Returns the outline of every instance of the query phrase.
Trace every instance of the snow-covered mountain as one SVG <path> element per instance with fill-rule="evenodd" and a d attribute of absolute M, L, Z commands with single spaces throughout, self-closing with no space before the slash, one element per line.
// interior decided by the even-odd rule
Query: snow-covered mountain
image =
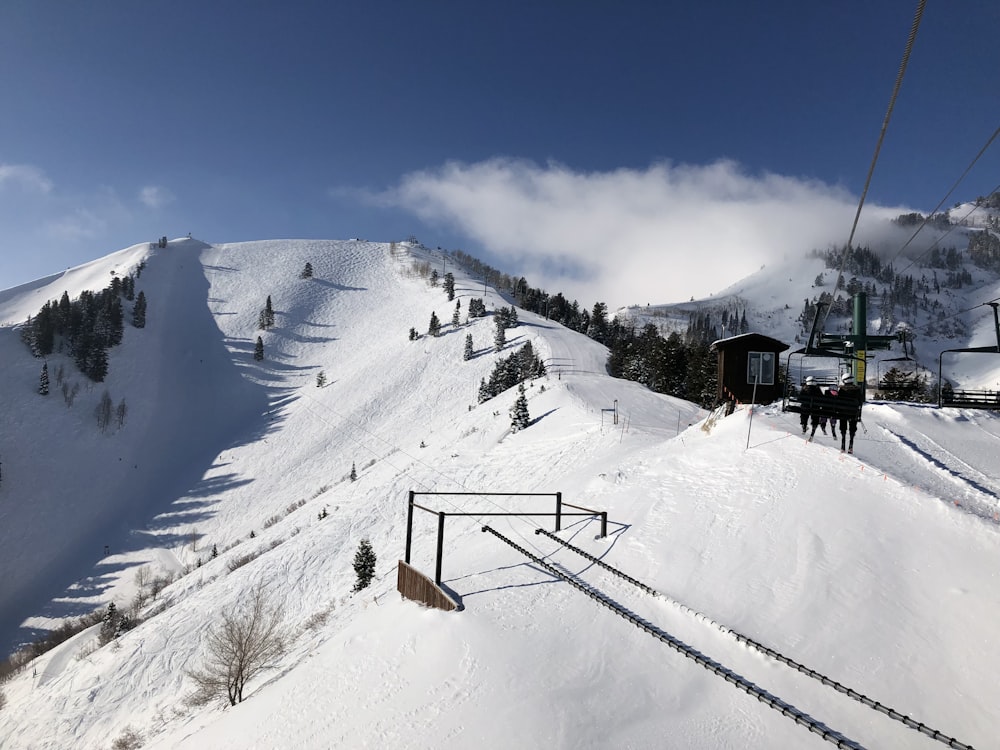
<path fill-rule="evenodd" d="M 216 245 L 181 238 L 160 249 L 142 244 L 0 295 L 0 570 L 0 635 L 10 644 L 112 601 L 125 608 L 154 578 L 163 589 L 140 610 L 141 625 L 97 649 L 97 625 L 32 661 L 1 685 L 0 746 L 15 748 L 107 748 L 133 728 L 147 748 L 676 747 L 936 747 L 935 730 L 975 748 L 994 743 L 1000 655 L 992 632 L 1000 610 L 997 451 L 1000 421 L 994 413 L 887 404 L 869 404 L 853 457 L 843 455 L 826 435 L 805 443 L 796 416 L 771 407 L 722 418 L 605 374 L 603 346 L 525 311 L 497 354 L 491 315 L 464 323 L 470 298 L 484 296 L 488 312 L 510 303 L 433 252 L 403 243 L 279 241 Z M 49 371 L 81 386 L 70 407 L 56 380 L 48 397 L 37 394 L 40 368 L 14 329 L 46 301 L 97 288 L 142 266 L 136 285 L 149 299 L 146 328 L 126 330 L 104 383 L 89 385 L 65 355 L 49 356 Z M 190 706 L 191 671 L 203 663 L 207 636 L 225 612 L 238 612 L 259 585 L 281 613 L 288 653 L 249 684 L 245 701 L 231 708 Z M 441 579 L 462 606 L 449 614 L 402 600 L 395 590 L 397 560 L 404 557 L 408 492 L 470 493 L 421 496 L 427 507 L 456 514 L 446 519 Z M 531 425 L 513 433 L 508 414 L 517 389 L 478 405 L 478 387 L 497 361 L 529 340 L 549 371 L 527 388 Z M 552 498 L 559 491 L 566 503 L 608 512 L 609 535 L 602 539 L 597 518 L 568 517 L 557 537 L 591 556 L 583 556 L 535 529 L 553 530 Z M 438 518 L 421 510 L 414 516 L 413 563 L 433 576 Z M 373 585 L 355 594 L 352 560 L 364 537 L 379 556 Z M 455 274 L 461 325 L 450 324 L 455 304 L 414 269 L 422 262 Z M 93 412 L 104 393 L 128 406 L 125 424 L 101 434 Z M 861 703 L 858 693 L 924 723 L 920 732 Z M 441 336 L 408 340 L 409 328 L 424 332 L 433 311 L 444 324 Z M 276 325 L 258 331 L 258 314 L 271 296 Z M 742 289 L 762 308 L 754 289 L 783 285 L 750 279 Z M 821 683 L 820 675 L 858 692 L 851 696 Z M 649 587 L 642 590 L 599 564 L 610 566 Z M 475 356 L 463 360 L 466 333 L 473 336 Z M 793 670 L 760 645 L 803 667 Z M 252 357 L 260 335 L 265 358 Z"/>
<path fill-rule="evenodd" d="M 914 237 L 919 221 L 893 227 L 892 240 L 873 244 L 870 249 L 879 258 L 886 272 L 877 276 L 847 268 L 841 280 L 846 287 L 852 280 L 868 288 L 868 332 L 883 335 L 909 331 L 911 351 L 904 352 L 899 344 L 889 351 L 869 351 L 871 381 L 894 365 L 936 380 L 941 351 L 960 347 L 997 345 L 997 338 L 992 311 L 982 303 L 1000 299 L 1000 272 L 986 270 L 970 261 L 968 248 L 971 234 L 987 232 L 1000 241 L 1000 195 L 987 200 L 959 204 L 939 215 L 943 221 L 931 222 Z M 709 319 L 719 338 L 740 333 L 744 319 L 749 330 L 769 335 L 799 348 L 806 344 L 814 315 L 804 307 L 833 292 L 843 257 L 841 249 L 824 250 L 834 264 L 817 254 L 804 251 L 800 257 L 788 257 L 720 290 L 709 298 L 621 309 L 617 314 L 640 328 L 651 322 L 664 337 L 673 332 L 684 333 L 693 319 L 700 315 Z M 1000 390 L 1000 365 L 995 358 L 970 356 L 960 358 L 946 355 L 941 375 L 957 387 Z M 848 333 L 851 320 L 850 313 L 832 314 L 824 329 L 828 333 Z M 941 257 L 951 248 L 958 265 L 935 260 L 935 250 Z M 896 289 L 907 276 L 912 278 L 915 291 Z M 899 364 L 903 356 L 913 356 L 913 363 Z M 846 299 L 849 292 L 840 290 L 839 297 Z M 913 300 L 902 301 L 903 294 L 911 295 Z"/>

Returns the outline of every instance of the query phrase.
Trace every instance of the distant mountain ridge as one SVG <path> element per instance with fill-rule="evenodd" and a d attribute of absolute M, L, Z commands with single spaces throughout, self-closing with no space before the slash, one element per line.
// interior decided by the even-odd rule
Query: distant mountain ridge
<path fill-rule="evenodd" d="M 1000 195 L 953 207 L 931 223 L 940 238 L 916 260 L 888 248 L 883 254 L 864 247 L 855 248 L 844 261 L 843 249 L 813 250 L 776 266 L 768 266 L 706 299 L 641 307 L 622 308 L 615 315 L 639 329 L 650 323 L 665 337 L 674 331 L 683 335 L 693 325 L 708 330 L 707 337 L 720 338 L 751 330 L 782 340 L 796 348 L 806 343 L 818 302 L 833 302 L 834 284 L 843 261 L 843 277 L 825 327 L 828 333 L 846 333 L 851 322 L 850 297 L 857 290 L 867 292 L 870 333 L 893 334 L 906 329 L 912 336 L 917 364 L 936 379 L 939 352 L 948 348 L 996 344 L 992 315 L 983 303 L 1000 298 L 1000 207 Z M 946 378 L 984 388 L 1000 388 L 1000 363 L 969 358 L 943 374 Z M 870 370 L 874 375 L 881 360 L 903 356 L 899 347 L 894 351 L 876 354 Z M 904 219 L 903 224 L 916 228 L 925 217 Z"/>

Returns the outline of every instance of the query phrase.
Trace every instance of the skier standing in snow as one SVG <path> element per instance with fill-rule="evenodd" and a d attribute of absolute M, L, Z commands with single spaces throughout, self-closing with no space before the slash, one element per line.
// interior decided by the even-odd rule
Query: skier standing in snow
<path fill-rule="evenodd" d="M 857 428 L 858 419 L 856 415 L 850 417 L 840 416 L 841 449 L 853 454 L 853 444 Z M 860 405 L 861 399 L 861 391 L 850 373 L 845 373 L 841 378 L 841 385 L 837 394 L 837 398 L 848 400 L 854 404 Z"/>
<path fill-rule="evenodd" d="M 807 376 L 804 385 L 800 394 L 800 401 L 803 407 L 800 419 L 802 433 L 805 434 L 807 430 L 807 425 L 811 416 L 812 430 L 810 436 L 810 441 L 815 434 L 819 421 L 819 417 L 811 411 L 813 397 L 822 396 L 822 391 L 813 376 Z"/>

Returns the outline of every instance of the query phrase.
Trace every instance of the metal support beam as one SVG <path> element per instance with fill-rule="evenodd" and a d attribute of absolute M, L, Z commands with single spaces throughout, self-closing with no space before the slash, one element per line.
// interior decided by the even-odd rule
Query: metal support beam
<path fill-rule="evenodd" d="M 410 565 L 411 562 L 412 532 L 414 502 L 415 491 L 409 491 L 407 519 L 405 553 L 405 562 Z"/>
<path fill-rule="evenodd" d="M 435 578 L 435 584 L 441 586 L 441 577 L 443 553 L 444 530 L 446 514 L 445 512 L 438 512 L 438 519 L 437 552 Z"/>

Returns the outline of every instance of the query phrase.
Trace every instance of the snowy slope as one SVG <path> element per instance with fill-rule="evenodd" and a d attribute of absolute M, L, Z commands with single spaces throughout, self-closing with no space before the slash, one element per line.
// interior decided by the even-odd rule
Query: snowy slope
<path fill-rule="evenodd" d="M 991 634 L 1000 608 L 996 457 L 1000 422 L 993 414 L 893 405 L 869 406 L 854 458 L 841 455 L 827 437 L 804 443 L 795 418 L 770 407 L 714 421 L 691 405 L 603 375 L 604 347 L 527 312 L 508 336 L 508 351 L 527 338 L 549 365 L 549 375 L 528 388 L 532 426 L 509 432 L 510 392 L 477 406 L 475 391 L 494 363 L 491 318 L 411 343 L 408 328 L 425 331 L 432 310 L 446 323 L 455 304 L 410 271 L 410 262 L 428 257 L 421 248 L 362 242 L 277 241 L 210 246 L 182 239 L 149 256 L 140 284 L 151 301 L 147 330 L 131 330 L 113 359 L 107 387 L 132 405 L 124 430 L 102 437 L 89 422 L 90 411 L 35 396 L 38 366 L 9 329 L 1 331 L 13 387 L 3 391 L 4 430 L 0 435 L 3 569 L 36 593 L 5 625 L 43 625 L 70 608 L 130 601 L 135 567 L 187 571 L 146 608 L 147 622 L 99 651 L 89 630 L 45 655 L 4 685 L 0 747 L 104 748 L 129 725 L 153 748 L 506 747 L 826 747 L 823 739 L 667 646 L 481 529 L 485 525 L 742 677 L 862 746 L 932 748 L 939 744 L 739 642 L 730 628 L 972 746 L 990 747 L 995 733 L 999 655 Z M 550 498 L 429 496 L 434 508 L 483 514 L 447 520 L 443 578 L 464 609 L 445 614 L 402 601 L 395 592 L 395 566 L 403 548 L 407 492 L 563 492 L 567 502 L 609 511 L 610 536 L 601 540 L 595 519 L 567 521 L 560 537 L 662 593 L 653 597 L 533 530 L 552 527 L 551 518 L 489 516 L 491 512 L 551 510 Z M 235 708 L 189 708 L 186 670 L 199 664 L 206 629 L 261 583 L 281 608 L 292 646 L 282 663 L 251 684 L 247 700 Z M 32 537 L 41 559 L 63 551 L 77 574 L 38 570 L 7 551 L 15 528 Z M 58 489 L 51 515 L 82 507 L 81 517 L 113 518 L 115 522 L 75 535 L 28 510 Z M 373 587 L 352 595 L 354 550 L 367 536 L 380 559 Z M 417 514 L 412 561 L 433 573 L 436 518 Z M 23 290 L 0 295 L 15 321 L 62 291 Z M 62 467 L 31 460 L 42 440 L 63 430 Z M 261 334 L 255 321 L 267 295 L 272 295 L 277 325 Z M 462 311 L 483 289 L 457 272 Z M 250 354 L 258 333 L 265 339 L 265 361 L 255 364 Z M 102 530 L 112 553 L 104 558 L 90 546 Z M 462 361 L 465 332 L 473 334 L 477 357 Z M 130 472 L 105 477 L 119 457 L 132 461 Z M 254 561 L 230 571 L 235 556 L 260 552 Z M 317 278 L 297 277 L 308 260 Z M 490 290 L 486 306 L 506 304 Z M 35 468 L 29 482 L 16 467 Z M 330 384 L 315 387 L 321 369 Z"/>
<path fill-rule="evenodd" d="M 906 354 L 916 361 L 900 362 L 905 353 L 897 342 L 887 351 L 868 351 L 868 372 L 871 385 L 893 366 L 909 373 L 916 370 L 932 382 L 937 380 L 941 351 L 967 347 L 997 346 L 997 332 L 992 309 L 986 304 L 1000 300 L 1000 277 L 967 261 L 963 266 L 972 280 L 960 288 L 950 288 L 943 283 L 948 271 L 925 267 L 927 248 L 935 246 L 942 251 L 955 247 L 960 258 L 969 245 L 969 231 L 978 231 L 998 220 L 997 212 L 970 204 L 960 204 L 950 211 L 952 226 L 945 232 L 926 227 L 906 253 L 902 253 L 903 237 L 910 237 L 911 228 L 901 235 L 897 244 L 874 245 L 872 249 L 901 276 L 911 276 L 917 284 L 926 283 L 928 291 L 920 294 L 924 302 L 917 311 L 896 305 L 891 330 L 884 330 L 880 296 L 890 287 L 881 280 L 846 272 L 844 282 L 854 278 L 877 291 L 867 299 L 868 329 L 871 333 L 896 334 L 902 325 L 915 336 Z M 731 322 L 727 328 L 721 325 L 723 311 L 739 322 L 744 315 L 750 331 L 768 335 L 790 344 L 793 351 L 806 345 L 813 318 L 803 324 L 800 320 L 806 300 L 815 301 L 824 293 L 832 293 L 839 269 L 827 267 L 823 260 L 804 253 L 801 257 L 785 257 L 701 300 L 620 309 L 616 314 L 640 328 L 651 322 L 664 337 L 675 331 L 682 334 L 687 330 L 691 315 L 710 314 L 721 339 L 739 332 Z M 957 388 L 1000 390 L 1000 357 L 972 354 L 945 354 L 941 366 L 942 376 Z M 845 317 L 830 316 L 822 332 L 834 334 L 848 333 L 852 321 Z M 828 360 L 824 366 L 836 368 L 836 364 Z M 931 311 L 925 309 L 931 302 L 937 306 Z"/>

